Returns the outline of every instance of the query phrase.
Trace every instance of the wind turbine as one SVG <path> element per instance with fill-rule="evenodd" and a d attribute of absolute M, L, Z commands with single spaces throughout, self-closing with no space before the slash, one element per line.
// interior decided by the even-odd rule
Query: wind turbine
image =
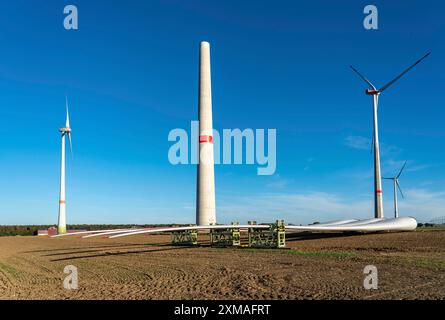
<path fill-rule="evenodd" d="M 210 45 L 207 41 L 200 42 L 199 69 L 199 98 L 198 102 L 199 106 L 199 159 L 197 175 L 196 222 L 199 226 L 216 224 L 215 184 L 214 171 L 214 156 L 213 133 L 212 106 L 211 73 Z"/>
<path fill-rule="evenodd" d="M 72 148 L 71 131 L 69 119 L 68 101 L 66 97 L 66 122 L 65 127 L 58 129 L 61 134 L 61 166 L 60 187 L 59 204 L 58 227 L 58 234 L 66 234 L 66 208 L 65 185 L 65 136 L 68 136 L 71 154 L 72 154 Z"/>
<path fill-rule="evenodd" d="M 393 180 L 394 188 L 394 210 L 395 218 L 398 218 L 399 214 L 398 213 L 398 200 L 397 196 L 398 192 L 396 191 L 400 191 L 402 198 L 404 198 L 404 196 L 399 183 L 399 178 L 402 173 L 402 172 L 406 165 L 406 160 L 405 162 L 398 174 L 394 177 L 382 178 L 388 180 Z"/>
<path fill-rule="evenodd" d="M 380 152 L 379 147 L 378 124 L 378 103 L 379 95 L 398 80 L 410 70 L 428 56 L 431 53 L 429 52 L 422 57 L 396 77 L 385 85 L 378 89 L 364 76 L 356 69 L 352 66 L 349 67 L 365 82 L 366 82 L 369 87 L 365 92 L 367 95 L 371 95 L 373 98 L 373 121 L 374 133 L 373 137 L 374 155 L 374 206 L 375 218 L 384 218 L 382 192 L 381 172 L 380 167 Z"/>

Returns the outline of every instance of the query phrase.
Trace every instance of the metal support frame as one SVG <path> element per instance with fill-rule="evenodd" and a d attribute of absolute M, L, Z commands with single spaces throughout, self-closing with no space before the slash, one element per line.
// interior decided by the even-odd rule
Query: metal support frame
<path fill-rule="evenodd" d="M 231 246 L 239 246 L 241 245 L 240 240 L 240 232 L 239 228 L 233 227 L 235 228 L 231 228 L 219 230 L 215 229 L 211 230 L 210 235 L 210 241 L 212 246 L 222 247 Z M 239 225 L 239 222 L 232 222 L 233 226 Z"/>
<path fill-rule="evenodd" d="M 284 220 L 276 220 L 276 223 L 270 225 L 270 229 L 266 230 L 261 229 L 249 228 L 248 231 L 249 247 L 262 248 L 285 248 L 285 229 Z M 248 224 L 251 225 L 256 225 L 256 221 L 249 221 Z"/>
<path fill-rule="evenodd" d="M 198 234 L 197 230 L 187 230 L 185 231 L 172 232 L 171 234 L 172 244 L 175 245 L 197 245 L 198 243 Z"/>

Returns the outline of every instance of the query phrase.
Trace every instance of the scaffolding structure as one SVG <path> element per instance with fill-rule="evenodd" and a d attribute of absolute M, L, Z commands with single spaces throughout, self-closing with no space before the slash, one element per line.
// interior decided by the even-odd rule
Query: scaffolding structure
<path fill-rule="evenodd" d="M 240 222 L 232 222 L 233 228 L 223 229 L 222 230 L 214 229 L 210 231 L 210 242 L 212 246 L 220 247 L 235 246 L 239 246 L 241 245 L 240 238 L 240 229 L 235 226 L 240 224 L 238 223 Z"/>
<path fill-rule="evenodd" d="M 254 228 L 248 228 L 248 246 L 254 248 L 283 248 L 286 246 L 285 241 L 285 227 L 284 220 L 276 220 L 276 222 L 271 224 L 269 228 L 264 229 Z M 209 233 L 211 246 L 218 247 L 241 247 L 241 237 L 239 225 L 239 222 L 232 222 L 232 227 L 223 229 L 211 229 Z M 198 230 L 192 229 L 193 230 L 177 231 L 171 233 L 171 240 L 173 245 L 187 245 L 189 246 L 198 244 Z M 249 221 L 248 225 L 256 225 L 257 221 Z"/>
<path fill-rule="evenodd" d="M 187 230 L 185 231 L 172 232 L 171 234 L 172 244 L 175 245 L 197 245 L 198 243 L 198 234 L 197 230 Z"/>
<path fill-rule="evenodd" d="M 264 229 L 248 228 L 248 235 L 249 247 L 258 248 L 285 248 L 285 229 L 284 220 L 276 220 L 276 222 L 271 225 L 269 229 Z M 257 225 L 256 221 L 249 221 L 248 224 L 251 225 Z"/>

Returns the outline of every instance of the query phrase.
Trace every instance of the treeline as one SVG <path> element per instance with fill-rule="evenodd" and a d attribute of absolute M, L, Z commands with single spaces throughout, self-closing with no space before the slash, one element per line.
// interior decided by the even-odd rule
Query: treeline
<path fill-rule="evenodd" d="M 418 226 L 419 228 L 424 227 L 433 227 L 442 226 L 441 224 L 425 223 L 418 223 Z"/>
<path fill-rule="evenodd" d="M 27 226 L 19 225 L 13 225 L 1 226 L 0 224 L 0 236 L 28 236 L 37 235 L 37 230 L 46 230 L 51 227 L 57 227 L 54 225 L 31 225 Z M 131 228 L 144 228 L 159 227 L 163 227 L 174 226 L 170 224 L 158 225 L 145 225 L 111 224 L 92 225 L 88 224 L 80 224 L 78 225 L 68 225 L 67 228 L 69 230 L 88 230 L 86 231 L 95 230 L 99 230 Z"/>
<path fill-rule="evenodd" d="M 37 230 L 46 229 L 47 229 L 52 226 L 48 225 L 43 225 L 39 226 L 0 226 L 0 236 L 28 236 L 37 233 Z"/>

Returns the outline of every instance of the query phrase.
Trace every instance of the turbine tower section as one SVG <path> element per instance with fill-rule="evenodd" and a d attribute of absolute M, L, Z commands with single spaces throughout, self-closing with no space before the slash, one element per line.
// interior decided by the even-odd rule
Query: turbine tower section
<path fill-rule="evenodd" d="M 382 188 L 381 168 L 380 161 L 379 134 L 378 133 L 378 102 L 379 94 L 373 94 L 373 112 L 374 124 L 373 122 L 374 130 L 374 148 L 373 152 L 374 156 L 374 188 L 375 194 L 374 199 L 375 203 L 374 207 L 375 209 L 375 218 L 384 218 Z"/>
<path fill-rule="evenodd" d="M 211 73 L 210 52 L 210 44 L 207 42 L 201 42 L 200 47 L 199 72 L 199 159 L 197 177 L 197 197 L 196 220 L 196 224 L 201 226 L 206 225 L 216 225 L 215 185 L 214 176 L 214 157 L 213 136 L 212 113 Z"/>
<path fill-rule="evenodd" d="M 58 130 L 62 133 L 61 138 L 61 161 L 60 184 L 59 202 L 58 225 L 58 234 L 62 234 L 66 233 L 66 205 L 65 182 L 65 135 L 63 131 L 64 127 Z"/>
<path fill-rule="evenodd" d="M 71 134 L 71 130 L 69 120 L 68 103 L 66 99 L 66 123 L 64 128 L 60 128 L 59 131 L 61 134 L 61 160 L 60 183 L 59 203 L 58 224 L 58 234 L 64 234 L 67 232 L 66 227 L 66 203 L 65 180 L 65 137 L 68 136 L 70 147 L 71 153 L 72 151 Z"/>

